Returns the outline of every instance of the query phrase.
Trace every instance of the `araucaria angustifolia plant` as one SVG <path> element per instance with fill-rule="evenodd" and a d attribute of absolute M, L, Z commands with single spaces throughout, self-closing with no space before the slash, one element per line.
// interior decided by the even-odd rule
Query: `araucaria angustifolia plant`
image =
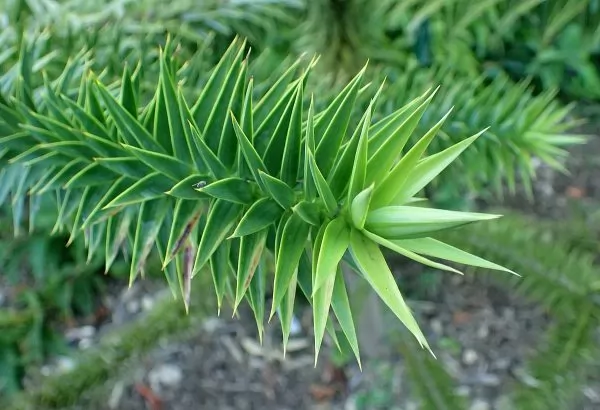
<path fill-rule="evenodd" d="M 363 82 L 365 69 L 359 72 L 323 111 L 316 112 L 313 96 L 305 96 L 306 83 L 315 59 L 301 70 L 296 63 L 257 98 L 245 51 L 245 42 L 235 40 L 212 72 L 196 100 L 190 105 L 189 89 L 179 74 L 183 66 L 172 55 L 170 43 L 160 55 L 160 76 L 151 96 L 141 91 L 141 72 L 125 70 L 120 82 L 106 85 L 91 73 L 82 74 L 79 92 L 66 92 L 74 71 L 68 66 L 61 77 L 36 88 L 30 75 L 15 83 L 14 97 L 0 100 L 0 153 L 8 162 L 1 174 L 16 206 L 25 206 L 21 198 L 27 194 L 30 207 L 40 196 L 52 196 L 60 210 L 57 225 L 70 230 L 72 238 L 83 233 L 92 252 L 99 252 L 103 242 L 107 270 L 120 252 L 131 258 L 131 282 L 142 273 L 150 251 L 157 250 L 173 292 L 181 292 L 187 306 L 190 296 L 190 282 L 195 275 L 211 271 L 219 307 L 228 299 L 235 311 L 243 300 L 250 302 L 261 335 L 265 316 L 265 292 L 272 279 L 272 303 L 268 317 L 278 314 L 282 325 L 284 347 L 288 340 L 297 287 L 313 306 L 316 357 L 326 331 L 336 340 L 336 323 L 360 362 L 357 338 L 341 264 L 345 263 L 374 290 L 423 347 L 430 348 L 399 289 L 382 253 L 382 246 L 435 269 L 457 272 L 454 268 L 428 258 L 433 258 L 491 269 L 511 271 L 432 238 L 437 232 L 498 216 L 434 209 L 419 205 L 419 192 L 479 137 L 481 132 L 429 156 L 427 151 L 450 111 L 417 140 L 412 134 L 437 90 L 430 90 L 375 123 L 371 118 L 384 83 L 374 94 L 367 107 L 359 107 L 359 95 L 368 91 Z"/>

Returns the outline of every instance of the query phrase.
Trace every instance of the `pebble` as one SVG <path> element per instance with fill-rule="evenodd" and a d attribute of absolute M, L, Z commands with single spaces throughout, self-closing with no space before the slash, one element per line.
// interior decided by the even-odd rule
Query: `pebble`
<path fill-rule="evenodd" d="M 514 409 L 514 407 L 509 396 L 500 396 L 495 400 L 494 405 L 494 409 L 497 410 L 510 410 Z"/>
<path fill-rule="evenodd" d="M 118 408 L 125 389 L 125 385 L 124 382 L 120 381 L 115 384 L 115 385 L 112 390 L 108 400 L 108 407 L 112 410 L 116 409 Z"/>
<path fill-rule="evenodd" d="M 217 317 L 211 317 L 206 319 L 202 325 L 203 330 L 211 334 L 213 333 L 221 327 L 222 327 L 223 323 L 222 319 L 221 319 Z"/>
<path fill-rule="evenodd" d="M 511 360 L 508 358 L 500 358 L 495 361 L 494 360 L 493 367 L 496 369 L 501 370 L 505 370 L 509 368 L 511 363 Z"/>
<path fill-rule="evenodd" d="M 405 409 L 408 410 L 418 410 L 419 408 L 419 407 L 418 403 L 411 401 L 410 401 L 406 403 Z"/>
<path fill-rule="evenodd" d="M 78 344 L 79 349 L 84 350 L 89 348 L 93 345 L 93 341 L 91 338 L 87 338 L 85 339 L 81 339 Z"/>
<path fill-rule="evenodd" d="M 477 333 L 477 337 L 480 339 L 487 339 L 488 335 L 489 337 L 490 330 L 489 332 L 489 327 L 487 324 L 483 324 L 478 330 Z"/>
<path fill-rule="evenodd" d="M 584 394 L 591 402 L 596 403 L 600 403 L 600 392 L 599 392 L 588 386 L 586 386 L 582 388 L 583 395 Z"/>
<path fill-rule="evenodd" d="M 144 295 L 141 300 L 142 309 L 145 311 L 147 311 L 151 310 L 154 305 L 154 299 L 151 297 L 147 295 Z"/>
<path fill-rule="evenodd" d="M 134 314 L 138 312 L 140 308 L 140 302 L 137 300 L 134 299 L 127 302 L 126 305 L 127 312 L 131 314 Z"/>
<path fill-rule="evenodd" d="M 508 322 L 513 322 L 516 316 L 515 309 L 510 307 L 506 307 L 503 312 L 503 319 L 504 319 Z"/>
<path fill-rule="evenodd" d="M 471 349 L 467 349 L 463 352 L 462 359 L 463 363 L 468 366 L 470 366 L 476 363 L 478 359 L 478 355 L 477 352 Z"/>
<path fill-rule="evenodd" d="M 159 391 L 161 386 L 173 387 L 179 384 L 183 378 L 183 373 L 180 367 L 172 364 L 162 364 L 157 367 L 151 370 L 148 375 L 148 379 L 151 387 L 154 390 Z"/>
<path fill-rule="evenodd" d="M 490 404 L 487 402 L 481 399 L 476 399 L 472 404 L 469 409 L 472 410 L 490 410 L 491 408 Z"/>
<path fill-rule="evenodd" d="M 63 373 L 71 370 L 74 369 L 75 365 L 75 361 L 71 358 L 66 356 L 62 356 L 57 359 L 56 364 L 56 371 L 59 373 Z"/>
<path fill-rule="evenodd" d="M 470 387 L 468 386 L 458 386 L 460 387 L 456 388 L 455 393 L 457 396 L 465 397 L 467 397 L 470 395 L 471 391 Z"/>
<path fill-rule="evenodd" d="M 432 331 L 437 334 L 440 335 L 443 333 L 443 325 L 440 319 L 435 318 L 430 321 L 430 326 Z"/>
<path fill-rule="evenodd" d="M 530 387 L 537 387 L 540 385 L 540 381 L 531 375 L 526 369 L 522 367 L 517 367 L 519 368 L 514 369 L 514 374 L 517 379 L 526 385 Z"/>
<path fill-rule="evenodd" d="M 485 373 L 485 374 L 478 375 L 478 380 L 480 384 L 486 386 L 491 387 L 495 387 L 500 385 L 501 383 L 500 377 L 494 374 L 489 373 Z"/>
<path fill-rule="evenodd" d="M 290 329 L 290 333 L 292 336 L 296 336 L 300 334 L 302 330 L 302 327 L 300 322 L 298 318 L 294 315 L 293 314 Z"/>
<path fill-rule="evenodd" d="M 442 354 L 441 358 L 444 364 L 444 367 L 449 374 L 454 378 L 459 378 L 461 374 L 460 363 L 448 354 Z"/>
<path fill-rule="evenodd" d="M 358 407 L 356 403 L 357 403 L 357 399 L 355 397 L 351 396 L 350 396 L 348 400 L 345 401 L 343 408 L 345 410 L 357 410 Z"/>
<path fill-rule="evenodd" d="M 92 326 L 84 326 L 70 329 L 66 332 L 65 336 L 68 341 L 79 341 L 92 338 L 96 332 L 96 329 Z"/>

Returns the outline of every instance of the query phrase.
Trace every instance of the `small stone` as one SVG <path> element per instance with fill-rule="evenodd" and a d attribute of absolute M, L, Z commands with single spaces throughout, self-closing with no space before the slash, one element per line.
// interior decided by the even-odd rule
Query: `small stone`
<path fill-rule="evenodd" d="M 343 409 L 346 410 L 357 410 L 358 407 L 356 403 L 357 401 L 358 400 L 354 397 L 351 396 L 345 401 Z"/>
<path fill-rule="evenodd" d="M 540 383 L 540 381 L 527 372 L 526 368 L 521 367 L 514 369 L 514 374 L 517 379 L 526 385 L 530 387 L 539 387 Z"/>
<path fill-rule="evenodd" d="M 490 404 L 487 402 L 481 399 L 476 399 L 472 404 L 469 409 L 472 410 L 490 410 L 491 408 Z"/>
<path fill-rule="evenodd" d="M 293 336 L 299 335 L 302 331 L 302 327 L 300 322 L 298 318 L 294 315 L 293 314 L 292 318 L 290 330 L 290 334 Z"/>
<path fill-rule="evenodd" d="M 463 283 L 463 279 L 462 275 L 452 275 L 450 278 L 451 283 L 454 285 L 459 285 Z"/>
<path fill-rule="evenodd" d="M 460 363 L 451 356 L 448 354 L 442 354 L 441 359 L 447 372 L 454 378 L 456 378 L 460 377 L 461 373 Z"/>
<path fill-rule="evenodd" d="M 471 349 L 467 349 L 463 352 L 462 359 L 463 363 L 468 366 L 470 366 L 476 363 L 478 359 L 478 355 L 477 352 Z"/>
<path fill-rule="evenodd" d="M 444 334 L 443 333 L 443 325 L 440 319 L 435 318 L 430 321 L 430 326 L 432 331 L 438 335 Z"/>
<path fill-rule="evenodd" d="M 222 326 L 223 323 L 221 319 L 217 317 L 212 317 L 207 319 L 206 319 L 202 325 L 203 330 L 207 332 L 212 334 L 213 333 Z"/>
<path fill-rule="evenodd" d="M 68 372 L 68 371 L 72 370 L 75 366 L 75 362 L 72 358 L 64 356 L 60 356 L 57 360 L 56 370 L 60 373 Z"/>
<path fill-rule="evenodd" d="M 477 332 L 477 337 L 480 339 L 487 339 L 487 336 L 488 338 L 490 331 L 489 332 L 489 327 L 487 324 L 483 324 L 485 325 L 480 326 Z"/>
<path fill-rule="evenodd" d="M 73 328 L 68 330 L 65 335 L 65 338 L 70 341 L 79 341 L 85 339 L 90 339 L 95 335 L 96 329 L 92 326 L 81 326 L 83 327 Z"/>
<path fill-rule="evenodd" d="M 494 368 L 500 370 L 505 370 L 509 368 L 511 363 L 511 360 L 507 358 L 500 358 L 496 360 L 493 365 Z"/>
<path fill-rule="evenodd" d="M 455 394 L 462 397 L 467 397 L 470 395 L 471 391 L 470 387 L 468 386 L 460 386 L 455 390 Z"/>
<path fill-rule="evenodd" d="M 119 404 L 123 395 L 125 386 L 123 382 L 119 381 L 120 382 L 117 382 L 113 388 L 109 397 L 108 403 L 108 407 L 112 410 L 119 408 Z"/>
<path fill-rule="evenodd" d="M 596 403 L 600 403 L 600 392 L 599 392 L 588 386 L 586 386 L 582 388 L 583 395 L 584 394 L 591 402 Z"/>
<path fill-rule="evenodd" d="M 515 317 L 515 309 L 508 307 L 504 309 L 503 314 L 503 318 L 510 322 L 514 321 Z"/>
<path fill-rule="evenodd" d="M 161 386 L 172 387 L 178 385 L 181 381 L 183 377 L 182 370 L 178 366 L 171 364 L 162 364 L 155 368 L 150 371 L 148 375 L 148 379 L 151 387 L 154 390 L 159 391 Z"/>
<path fill-rule="evenodd" d="M 408 410 L 418 410 L 419 408 L 419 407 L 418 403 L 414 402 L 415 401 L 410 401 L 406 403 L 405 409 Z"/>
<path fill-rule="evenodd" d="M 500 385 L 501 381 L 499 377 L 497 375 L 489 373 L 485 373 L 478 376 L 478 380 L 479 384 L 490 387 L 495 387 Z"/>
<path fill-rule="evenodd" d="M 454 325 L 461 326 L 459 325 L 464 325 L 470 322 L 472 317 L 472 313 L 465 311 L 457 311 L 455 312 L 454 312 L 452 320 Z"/>
<path fill-rule="evenodd" d="M 133 314 L 137 313 L 140 309 L 140 303 L 139 301 L 134 299 L 127 302 L 126 307 L 127 311 L 131 314 Z"/>
<path fill-rule="evenodd" d="M 84 339 L 81 339 L 78 344 L 79 349 L 84 350 L 90 348 L 93 344 L 93 343 L 92 339 L 88 338 Z"/>
<path fill-rule="evenodd" d="M 509 396 L 500 396 L 495 400 L 494 405 L 494 409 L 497 410 L 510 410 L 514 409 L 514 406 L 511 401 Z"/>
<path fill-rule="evenodd" d="M 151 310 L 154 304 L 154 299 L 151 297 L 147 295 L 144 295 L 141 301 L 142 308 L 144 311 L 148 311 Z"/>

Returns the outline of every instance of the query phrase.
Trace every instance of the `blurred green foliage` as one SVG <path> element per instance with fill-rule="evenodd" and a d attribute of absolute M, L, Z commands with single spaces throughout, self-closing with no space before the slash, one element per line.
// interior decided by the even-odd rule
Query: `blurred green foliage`
<path fill-rule="evenodd" d="M 491 127 L 459 161 L 436 180 L 427 197 L 452 208 L 474 208 L 476 199 L 494 200 L 500 192 L 514 193 L 520 183 L 531 194 L 537 160 L 563 172 L 568 146 L 584 141 L 572 132 L 581 122 L 573 117 L 571 100 L 600 101 L 600 0 L 429 0 L 319 0 L 303 1 L 267 0 L 207 1 L 177 0 L 167 7 L 155 0 L 132 1 L 124 0 L 4 0 L 0 9 L 0 98 L 13 94 L 20 81 L 31 81 L 36 91 L 29 98 L 39 102 L 45 80 L 75 95 L 84 73 L 92 69 L 116 90 L 125 63 L 146 82 L 139 85 L 142 89 L 159 77 L 157 44 L 165 46 L 167 36 L 175 38 L 177 71 L 185 93 L 195 94 L 206 82 L 210 70 L 236 35 L 244 36 L 255 51 L 250 59 L 255 79 L 255 92 L 262 93 L 300 53 L 319 54 L 318 75 L 309 78 L 309 89 L 323 91 L 324 96 L 314 106 L 323 107 L 336 96 L 343 84 L 369 60 L 368 79 L 376 83 L 386 77 L 389 86 L 383 92 L 372 119 L 379 119 L 429 87 L 443 86 L 423 117 L 420 132 L 427 129 L 454 104 L 457 110 L 441 130 L 442 137 L 430 149 L 436 153 L 487 126 Z M 59 336 L 60 325 L 78 316 L 89 315 L 107 282 L 102 275 L 104 262 L 86 242 L 100 239 L 91 233 L 65 247 L 70 238 L 55 222 L 61 211 L 52 197 L 30 202 L 23 193 L 26 176 L 8 162 L 7 153 L 0 148 L 0 193 L 2 233 L 0 237 L 0 288 L 9 292 L 0 311 L 0 393 L 19 390 L 26 366 L 36 366 L 65 347 Z M 470 231 L 453 239 L 515 264 L 528 280 L 519 282 L 526 295 L 550 306 L 561 300 L 569 309 L 555 311 L 560 320 L 570 321 L 582 302 L 594 312 L 597 302 L 588 300 L 597 292 L 597 267 L 592 261 L 597 254 L 597 236 L 585 242 L 585 256 L 579 250 L 590 230 L 570 224 L 560 233 L 574 240 L 550 246 L 539 239 L 540 233 L 523 222 L 508 221 L 486 231 Z M 585 337 L 571 338 L 573 322 L 549 336 L 548 355 L 569 343 L 589 347 L 587 332 L 598 321 L 596 312 L 578 328 Z M 538 359 L 540 378 L 559 371 Z M 547 384 L 544 401 L 563 391 L 557 384 Z M 449 379 L 442 374 L 435 379 L 447 396 Z M 536 409 L 529 391 L 515 394 Z M 430 373 L 435 373 L 435 361 L 424 363 Z M 68 80 L 58 80 L 67 66 Z M 28 222 L 34 218 L 36 230 L 29 230 Z M 407 355 L 414 359 L 407 346 L 401 345 Z"/>

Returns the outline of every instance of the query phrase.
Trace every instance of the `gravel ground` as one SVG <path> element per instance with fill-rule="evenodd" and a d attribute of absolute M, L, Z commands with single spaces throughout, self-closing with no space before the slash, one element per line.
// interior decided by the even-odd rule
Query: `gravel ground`
<path fill-rule="evenodd" d="M 280 333 L 276 322 L 268 326 L 263 345 L 258 344 L 253 318 L 245 311 L 240 319 L 211 318 L 203 328 L 194 330 L 182 341 L 157 347 L 116 380 L 107 382 L 103 395 L 109 401 L 98 404 L 84 399 L 78 408 L 84 409 L 179 410 L 194 408 L 203 409 L 324 409 L 418 409 L 418 403 L 412 395 L 399 352 L 392 348 L 389 355 L 366 360 L 360 373 L 353 363 L 339 369 L 322 353 L 317 368 L 313 364 L 313 355 L 310 312 L 306 311 L 299 332 L 292 338 L 287 356 L 284 361 L 279 342 Z M 502 290 L 468 278 L 445 276 L 441 286 L 444 290 L 434 302 L 414 302 L 415 310 L 438 358 L 455 381 L 457 393 L 466 397 L 472 410 L 496 409 L 514 383 L 536 383 L 524 369 L 524 359 L 533 352 L 539 337 L 549 322 L 541 309 L 509 295 Z M 590 397 L 597 393 L 590 389 Z"/>

